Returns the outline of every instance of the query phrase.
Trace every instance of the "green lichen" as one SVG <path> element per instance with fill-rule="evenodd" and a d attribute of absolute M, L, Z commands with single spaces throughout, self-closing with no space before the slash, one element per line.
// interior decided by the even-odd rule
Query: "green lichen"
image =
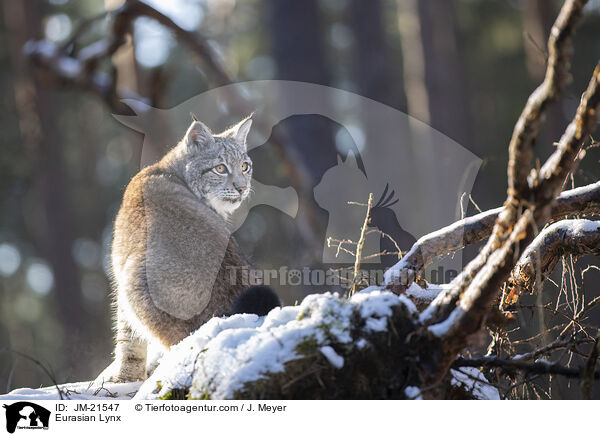
<path fill-rule="evenodd" d="M 162 400 L 184 400 L 189 399 L 189 390 L 184 388 L 174 388 L 162 396 L 161 396 L 157 399 Z"/>

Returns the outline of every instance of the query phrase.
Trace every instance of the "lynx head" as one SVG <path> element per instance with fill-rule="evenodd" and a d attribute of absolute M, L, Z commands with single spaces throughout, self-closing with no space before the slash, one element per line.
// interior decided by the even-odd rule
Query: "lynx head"
<path fill-rule="evenodd" d="M 195 194 L 213 208 L 216 212 L 225 217 L 239 207 L 250 191 L 252 172 L 252 162 L 247 153 L 246 139 L 253 120 L 247 117 L 229 129 L 219 134 L 213 134 L 207 126 L 201 122 L 194 119 L 180 145 L 184 149 L 185 163 L 184 177 L 187 184 Z"/>

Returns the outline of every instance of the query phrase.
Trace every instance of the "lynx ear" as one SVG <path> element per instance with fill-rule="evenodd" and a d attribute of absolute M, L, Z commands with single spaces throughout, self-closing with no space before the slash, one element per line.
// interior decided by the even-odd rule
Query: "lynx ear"
<path fill-rule="evenodd" d="M 246 148 L 246 140 L 252 124 L 252 118 L 251 120 L 252 114 L 245 118 L 237 124 L 233 126 L 222 134 L 226 136 L 233 137 L 238 143 L 242 145 Z"/>
<path fill-rule="evenodd" d="M 252 123 L 252 119 L 249 117 L 240 122 L 236 127 L 237 127 L 237 131 L 235 134 L 236 141 L 241 144 L 246 144 L 247 137 L 249 133 Z"/>
<path fill-rule="evenodd" d="M 206 125 L 199 121 L 193 121 L 187 131 L 185 136 L 185 140 L 188 145 L 196 145 L 203 146 L 211 144 L 214 141 L 213 136 L 210 130 Z"/>

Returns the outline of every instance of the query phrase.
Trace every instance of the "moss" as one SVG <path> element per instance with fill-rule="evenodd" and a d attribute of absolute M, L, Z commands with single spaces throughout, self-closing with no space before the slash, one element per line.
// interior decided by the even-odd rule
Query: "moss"
<path fill-rule="evenodd" d="M 311 335 L 303 341 L 297 344 L 295 348 L 296 353 L 300 355 L 305 356 L 311 355 L 315 353 L 318 346 L 318 342 L 314 335 Z"/>
<path fill-rule="evenodd" d="M 188 389 L 180 388 L 174 388 L 166 393 L 166 394 L 158 398 L 160 400 L 184 400 L 189 399 L 189 391 Z"/>
<path fill-rule="evenodd" d="M 152 392 L 153 394 L 157 394 L 162 390 L 163 386 L 162 381 L 160 381 L 160 380 L 156 382 L 156 386 L 154 390 Z"/>

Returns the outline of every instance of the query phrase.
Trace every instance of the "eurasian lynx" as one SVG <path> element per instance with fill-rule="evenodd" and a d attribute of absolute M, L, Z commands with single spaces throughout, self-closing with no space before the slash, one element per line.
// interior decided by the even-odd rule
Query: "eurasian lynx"
<path fill-rule="evenodd" d="M 146 378 L 147 343 L 159 343 L 166 348 L 177 343 L 214 316 L 229 315 L 234 302 L 244 289 L 243 284 L 231 283 L 229 267 L 247 266 L 248 262 L 226 226 L 226 216 L 236 209 L 249 194 L 252 174 L 252 163 L 246 151 L 246 139 L 252 121 L 247 118 L 221 134 L 214 134 L 201 122 L 194 120 L 181 141 L 159 162 L 140 171 L 128 185 L 115 224 L 111 258 L 115 282 L 116 330 L 115 360 L 97 379 L 108 381 L 132 381 Z M 266 288 L 258 294 L 273 292 Z"/>

